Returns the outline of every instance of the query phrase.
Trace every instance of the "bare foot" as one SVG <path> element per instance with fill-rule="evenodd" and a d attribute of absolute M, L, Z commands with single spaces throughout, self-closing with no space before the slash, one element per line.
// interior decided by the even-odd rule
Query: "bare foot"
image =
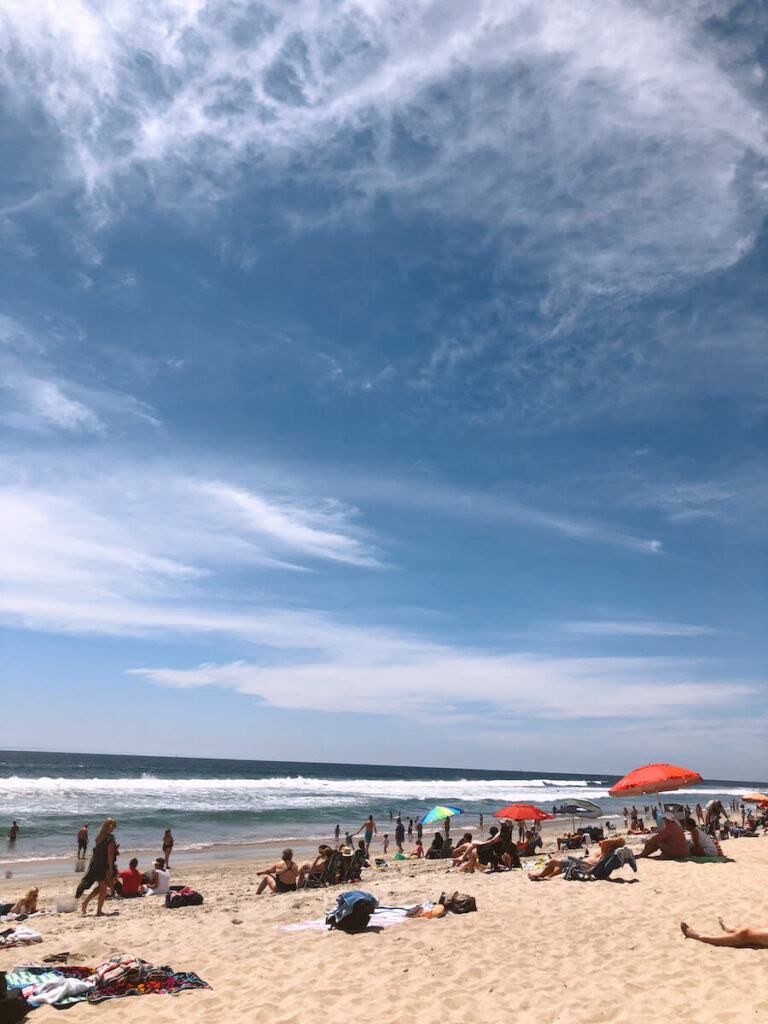
<path fill-rule="evenodd" d="M 683 933 L 686 938 L 698 939 L 698 934 L 686 923 L 682 921 L 680 926 Z"/>
<path fill-rule="evenodd" d="M 733 928 L 726 925 L 721 916 L 717 919 L 722 930 L 728 933 L 733 933 L 736 929 Z"/>

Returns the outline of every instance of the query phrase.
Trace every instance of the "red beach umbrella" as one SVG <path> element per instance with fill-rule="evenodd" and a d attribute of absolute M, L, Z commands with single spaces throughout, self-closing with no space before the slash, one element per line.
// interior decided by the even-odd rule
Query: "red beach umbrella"
<path fill-rule="evenodd" d="M 616 797 L 631 797 L 650 794 L 656 794 L 682 788 L 703 781 L 702 776 L 698 773 L 688 769 L 664 763 L 645 765 L 632 771 L 613 786 L 609 791 L 610 795 Z"/>
<path fill-rule="evenodd" d="M 554 817 L 533 805 L 521 803 L 514 803 L 498 811 L 494 812 L 493 817 L 514 820 L 538 820 L 551 819 Z"/>
<path fill-rule="evenodd" d="M 642 766 L 629 773 L 609 790 L 610 795 L 616 797 L 631 797 L 649 794 L 657 794 L 658 805 L 662 807 L 661 793 L 679 789 L 703 781 L 702 776 L 698 773 L 688 769 L 664 763 L 656 763 Z"/>

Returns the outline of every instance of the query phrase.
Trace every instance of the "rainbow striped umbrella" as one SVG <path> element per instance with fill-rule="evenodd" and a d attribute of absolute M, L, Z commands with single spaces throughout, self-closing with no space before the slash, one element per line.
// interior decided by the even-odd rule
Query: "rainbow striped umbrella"
<path fill-rule="evenodd" d="M 455 807 L 438 805 L 429 810 L 420 820 L 420 824 L 425 825 L 436 821 L 440 821 L 455 815 L 463 813 L 463 810 Z"/>

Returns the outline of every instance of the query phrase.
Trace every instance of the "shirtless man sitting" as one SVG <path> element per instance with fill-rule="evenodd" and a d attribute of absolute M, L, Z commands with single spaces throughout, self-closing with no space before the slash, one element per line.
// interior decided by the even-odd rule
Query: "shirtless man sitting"
<path fill-rule="evenodd" d="M 665 826 L 645 843 L 642 850 L 637 857 L 648 857 L 656 851 L 660 851 L 660 859 L 671 859 L 680 860 L 685 858 L 688 854 L 686 838 L 682 827 L 677 820 L 673 812 L 667 811 L 661 816 Z"/>
<path fill-rule="evenodd" d="M 580 864 L 589 866 L 597 864 L 601 859 L 618 848 L 624 845 L 624 838 L 617 837 L 601 841 L 585 858 L 576 858 L 567 856 L 550 858 L 539 871 L 528 872 L 528 877 L 532 880 L 546 880 L 562 874 L 569 861 L 576 860 Z"/>
<path fill-rule="evenodd" d="M 257 872 L 257 876 L 263 876 L 257 891 L 257 895 L 261 893 L 268 887 L 275 893 L 284 893 L 296 890 L 300 871 L 299 867 L 293 860 L 293 850 L 287 847 L 282 854 L 282 859 L 268 869 Z"/>

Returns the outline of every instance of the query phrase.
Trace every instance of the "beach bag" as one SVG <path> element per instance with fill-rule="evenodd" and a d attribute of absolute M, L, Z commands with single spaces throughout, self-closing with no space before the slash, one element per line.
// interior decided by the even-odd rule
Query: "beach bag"
<path fill-rule="evenodd" d="M 446 897 L 446 893 L 442 893 L 438 902 L 444 906 L 447 913 L 458 914 L 463 914 L 477 911 L 476 899 L 470 895 L 454 892 L 450 897 Z"/>
<path fill-rule="evenodd" d="M 174 909 L 179 907 L 188 906 L 196 906 L 201 905 L 204 901 L 203 896 L 198 892 L 188 887 L 175 886 L 171 888 L 165 899 L 165 904 L 166 908 Z"/>
<path fill-rule="evenodd" d="M 15 1024 L 25 1017 L 30 1008 L 23 997 L 21 988 L 8 988 L 5 971 L 0 971 L 0 1024 Z"/>
<path fill-rule="evenodd" d="M 326 925 L 331 929 L 337 929 L 349 932 L 363 931 L 368 925 L 371 917 L 378 904 L 378 900 L 369 893 L 359 890 L 353 890 L 340 894 L 337 898 L 337 907 L 326 915 Z"/>

